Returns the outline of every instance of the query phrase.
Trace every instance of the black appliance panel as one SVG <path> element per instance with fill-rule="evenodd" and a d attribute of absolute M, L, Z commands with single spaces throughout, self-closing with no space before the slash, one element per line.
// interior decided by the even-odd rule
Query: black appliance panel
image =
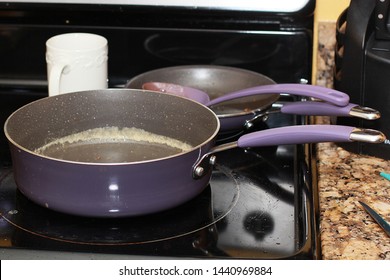
<path fill-rule="evenodd" d="M 203 9 L 101 5 L 48 5 L 44 4 L 0 3 L 0 92 L 0 118 L 1 124 L 17 108 L 36 99 L 47 96 L 45 53 L 45 41 L 53 35 L 69 32 L 92 32 L 106 37 L 109 42 L 109 77 L 110 87 L 121 87 L 132 77 L 146 71 L 162 67 L 192 64 L 211 64 L 232 66 L 252 70 L 268 76 L 278 82 L 310 82 L 314 0 L 305 10 L 292 14 L 281 14 L 241 11 L 230 11 Z M 197 207 L 208 203 L 212 197 L 218 176 L 227 177 L 228 181 L 222 186 L 242 189 L 240 197 L 226 216 L 219 208 L 195 207 L 193 203 L 180 206 L 178 212 L 161 213 L 147 219 L 154 221 L 165 215 L 178 215 L 184 221 L 181 225 L 210 213 L 216 221 L 211 223 L 200 218 L 201 226 L 197 229 L 189 222 L 189 233 L 180 232 L 178 238 L 166 238 L 165 230 L 159 230 L 161 240 L 133 244 L 116 229 L 130 230 L 136 241 L 140 234 L 123 224 L 133 219 L 96 221 L 63 215 L 34 205 L 16 190 L 7 143 L 2 131 L 0 139 L 0 158 L 1 162 L 0 179 L 0 234 L 2 238 L 0 253 L 26 251 L 45 250 L 56 252 L 60 258 L 62 252 L 78 252 L 91 253 L 93 258 L 105 252 L 113 256 L 180 257 L 256 258 L 263 259 L 281 258 L 304 259 L 320 258 L 315 172 L 315 159 L 308 145 L 295 145 L 225 152 L 219 156 L 219 164 L 209 188 L 193 201 Z M 272 115 L 265 124 L 255 129 L 307 123 L 307 118 Z M 231 204 L 234 193 L 226 198 L 227 193 L 212 202 L 218 207 L 225 198 Z M 92 233 L 98 242 L 110 240 L 108 245 L 98 245 L 84 236 Z M 182 215 L 181 209 L 193 209 L 189 219 Z M 84 226 L 78 228 L 68 226 L 71 221 Z M 246 207 L 247 198 L 251 201 L 251 207 Z M 237 229 L 241 229 L 243 234 L 238 235 Z M 76 238 L 71 242 L 62 241 Z"/>
<path fill-rule="evenodd" d="M 303 79 L 308 81 L 311 69 L 311 35 L 304 31 L 275 31 L 269 32 L 245 30 L 196 30 L 162 29 L 153 30 L 138 28 L 125 28 L 121 29 L 53 26 L 47 27 L 27 25 L 20 26 L 6 24 L 0 25 L 0 58 L 2 65 L 0 72 L 0 86 L 23 87 L 23 85 L 33 85 L 38 84 L 44 87 L 46 83 L 45 43 L 50 37 L 60 33 L 77 32 L 87 32 L 99 34 L 107 38 L 109 43 L 109 78 L 111 87 L 117 87 L 125 84 L 128 79 L 136 75 L 149 70 L 175 65 L 204 64 L 225 65 L 249 69 L 269 76 L 279 82 L 299 82 Z"/>
<path fill-rule="evenodd" d="M 339 124 L 376 129 L 382 131 L 388 138 L 390 134 L 390 130 L 388 124 L 390 117 L 390 96 L 388 92 L 390 69 L 390 59 L 389 52 L 390 50 L 389 31 L 387 30 L 389 1 L 363 0 L 352 0 L 349 7 L 339 16 L 337 23 L 336 35 L 337 41 L 335 56 L 334 87 L 339 90 L 346 92 L 351 98 L 351 102 L 376 109 L 381 112 L 381 118 L 373 121 L 358 119 L 341 117 L 333 120 Z M 388 139 L 384 144 L 376 145 L 368 143 L 339 143 L 340 146 L 353 152 L 380 157 L 386 159 L 390 159 L 390 147 Z M 382 21 L 378 17 L 380 12 L 382 12 Z"/>

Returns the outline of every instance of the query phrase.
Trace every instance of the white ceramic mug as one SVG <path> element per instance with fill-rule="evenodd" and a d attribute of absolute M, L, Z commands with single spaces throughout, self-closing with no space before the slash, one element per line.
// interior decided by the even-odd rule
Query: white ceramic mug
<path fill-rule="evenodd" d="M 108 59 L 108 44 L 107 39 L 99 35 L 87 33 L 67 33 L 52 37 L 46 41 L 46 55 L 47 69 L 49 92 L 49 96 L 70 92 L 86 90 L 104 89 L 108 87 L 107 61 Z"/>

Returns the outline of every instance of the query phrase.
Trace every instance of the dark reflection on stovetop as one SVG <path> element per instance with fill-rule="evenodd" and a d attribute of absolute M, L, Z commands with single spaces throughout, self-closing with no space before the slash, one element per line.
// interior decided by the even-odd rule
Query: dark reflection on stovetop
<path fill-rule="evenodd" d="M 269 213 L 252 211 L 245 216 L 244 223 L 244 228 L 255 237 L 256 240 L 263 240 L 266 236 L 269 233 L 273 231 L 274 225 L 274 221 L 272 217 Z"/>
<path fill-rule="evenodd" d="M 280 39 L 271 36 L 262 42 L 260 48 L 257 35 L 247 33 L 242 33 L 233 38 L 229 34 L 215 33 L 208 34 L 196 32 L 189 32 L 180 36 L 170 33 L 162 32 L 158 32 L 152 34 L 144 40 L 145 50 L 152 55 L 165 61 L 170 61 L 182 64 L 205 64 L 236 65 L 249 64 L 264 62 L 282 51 L 283 45 Z M 241 51 L 245 48 L 245 52 Z"/>
<path fill-rule="evenodd" d="M 42 207 L 32 202 L 17 190 L 11 173 L 3 179 L 0 191 L 2 204 L 1 209 L 3 218 L 26 232 L 40 237 L 69 243 L 93 245 L 125 245 L 157 242 L 172 239 L 195 232 L 212 225 L 227 215 L 236 204 L 239 196 L 239 189 L 231 175 L 215 171 L 211 183 L 200 195 L 188 202 L 178 207 L 155 214 L 128 218 L 97 218 L 81 217 L 64 214 Z"/>

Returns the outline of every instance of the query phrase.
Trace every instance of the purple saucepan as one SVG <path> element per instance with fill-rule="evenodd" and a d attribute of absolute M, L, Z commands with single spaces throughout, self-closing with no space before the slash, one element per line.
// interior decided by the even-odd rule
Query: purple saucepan
<path fill-rule="evenodd" d="M 175 207 L 195 197 L 208 185 L 212 171 L 212 166 L 219 151 L 239 147 L 274 146 L 272 145 L 335 141 L 363 141 L 377 143 L 386 140 L 381 132 L 342 126 L 314 125 L 276 128 L 244 135 L 236 142 L 215 146 L 215 139 L 220 127 L 219 119 L 215 113 L 207 107 L 197 102 L 181 97 L 150 91 L 123 89 L 104 90 L 77 92 L 44 98 L 26 105 L 13 113 L 6 121 L 4 130 L 10 144 L 15 180 L 20 191 L 34 202 L 47 208 L 75 215 L 98 217 L 119 217 L 143 215 Z"/>

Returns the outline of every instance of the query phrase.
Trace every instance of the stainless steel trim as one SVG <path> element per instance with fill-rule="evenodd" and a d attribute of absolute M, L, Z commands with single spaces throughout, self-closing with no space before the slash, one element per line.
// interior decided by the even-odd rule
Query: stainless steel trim
<path fill-rule="evenodd" d="M 213 147 L 209 152 L 204 154 L 194 165 L 192 171 L 193 169 L 193 178 L 195 179 L 199 179 L 201 178 L 210 171 L 212 167 L 216 162 L 216 156 L 214 156 L 214 154 L 220 152 L 238 147 L 238 146 L 237 142 L 231 142 L 229 143 L 223 144 Z"/>
<path fill-rule="evenodd" d="M 349 115 L 352 116 L 361 118 L 369 120 L 372 120 L 379 119 L 381 116 L 380 112 L 374 109 L 368 107 L 356 106 L 350 110 Z"/>
<path fill-rule="evenodd" d="M 350 140 L 371 143 L 382 143 L 386 141 L 386 136 L 381 132 L 376 130 L 360 128 L 356 128 L 351 132 L 350 136 Z"/>

